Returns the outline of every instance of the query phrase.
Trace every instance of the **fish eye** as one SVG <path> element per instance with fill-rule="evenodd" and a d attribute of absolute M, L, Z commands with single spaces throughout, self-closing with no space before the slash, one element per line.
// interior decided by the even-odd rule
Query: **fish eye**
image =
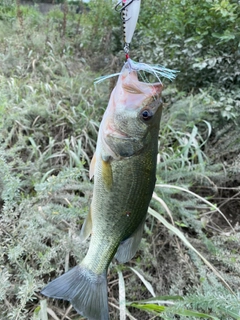
<path fill-rule="evenodd" d="M 153 117 L 153 113 L 149 110 L 148 109 L 144 109 L 141 113 L 141 117 L 144 121 L 148 121 L 149 120 Z"/>

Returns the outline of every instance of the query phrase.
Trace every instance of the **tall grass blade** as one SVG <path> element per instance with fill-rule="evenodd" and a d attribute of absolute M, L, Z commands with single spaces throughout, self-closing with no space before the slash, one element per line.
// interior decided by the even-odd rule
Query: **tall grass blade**
<path fill-rule="evenodd" d="M 148 305 L 137 303 L 130 303 L 131 307 L 134 307 L 138 309 L 150 312 L 153 312 L 155 314 L 159 314 L 167 310 L 167 307 L 163 306 L 160 306 L 156 304 L 146 304 Z"/>
<path fill-rule="evenodd" d="M 120 316 L 120 320 L 126 320 L 126 299 L 125 288 L 125 284 L 122 272 L 120 271 L 122 270 L 118 270 L 119 288 L 119 302 Z"/>
<path fill-rule="evenodd" d="M 131 267 L 129 267 L 140 279 L 144 284 L 145 286 L 152 295 L 154 297 L 156 297 L 154 290 L 150 282 L 149 282 L 135 269 Z"/>
<path fill-rule="evenodd" d="M 178 315 L 182 316 L 193 317 L 199 318 L 216 320 L 220 320 L 219 318 L 214 316 L 203 313 L 198 312 L 193 310 L 181 309 L 174 309 L 171 307 L 166 307 L 161 305 L 153 304 L 144 304 L 135 302 L 133 303 L 129 303 L 129 305 L 138 309 L 153 313 L 157 315 L 161 314 L 162 312 L 166 312 L 171 313 L 174 315 Z"/>
<path fill-rule="evenodd" d="M 175 301 L 182 301 L 185 299 L 181 296 L 173 296 L 169 295 L 171 296 L 158 296 L 151 298 L 143 300 L 138 301 L 134 301 L 136 302 L 144 304 L 145 303 L 156 303 L 161 304 L 174 305 L 175 303 Z"/>
<path fill-rule="evenodd" d="M 60 319 L 56 314 L 51 308 L 47 308 L 47 311 L 50 316 L 55 320 L 60 320 Z"/>
<path fill-rule="evenodd" d="M 178 190 L 186 192 L 190 194 L 199 199 L 207 204 L 215 210 L 220 213 L 222 217 L 223 217 L 230 227 L 235 234 L 235 230 L 230 223 L 223 213 L 222 213 L 220 209 L 215 206 L 210 202 L 204 198 L 193 192 L 189 190 L 182 187 L 177 186 L 173 185 L 165 184 L 157 184 L 156 187 L 163 188 L 169 188 Z"/>
<path fill-rule="evenodd" d="M 47 309 L 47 302 L 45 298 L 44 300 L 42 300 L 40 301 L 40 305 L 41 309 L 40 310 L 41 320 L 48 320 Z"/>
<path fill-rule="evenodd" d="M 172 231 L 175 235 L 179 237 L 186 246 L 197 254 L 204 262 L 215 274 L 225 285 L 229 290 L 232 294 L 234 294 L 233 290 L 231 288 L 228 284 L 223 278 L 220 274 L 215 268 L 199 251 L 195 249 L 192 245 L 187 239 L 182 232 L 172 225 L 161 215 L 157 212 L 151 208 L 149 206 L 148 212 L 153 216 L 159 220 L 160 222 L 166 226 L 168 230 Z"/>

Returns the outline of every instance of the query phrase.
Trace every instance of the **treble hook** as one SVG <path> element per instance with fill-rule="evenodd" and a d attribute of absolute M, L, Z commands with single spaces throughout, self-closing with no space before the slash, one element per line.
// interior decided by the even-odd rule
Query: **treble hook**
<path fill-rule="evenodd" d="M 115 10 L 118 12 L 122 13 L 122 11 L 128 7 L 133 1 L 134 1 L 136 0 L 132 0 L 128 3 L 123 6 L 119 9 L 117 8 L 122 4 L 122 0 L 120 0 L 115 6 Z"/>
<path fill-rule="evenodd" d="M 134 0 L 132 0 L 128 3 L 119 9 L 117 9 L 120 5 L 122 1 L 123 0 L 120 0 L 116 6 L 115 5 L 115 10 L 120 13 L 121 19 L 124 23 L 125 22 L 129 20 L 131 18 L 125 19 L 124 16 L 124 10 L 132 3 L 133 3 Z"/>

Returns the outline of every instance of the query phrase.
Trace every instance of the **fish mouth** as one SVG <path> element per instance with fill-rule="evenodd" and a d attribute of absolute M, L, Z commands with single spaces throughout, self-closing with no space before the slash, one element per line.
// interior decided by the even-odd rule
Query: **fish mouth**
<path fill-rule="evenodd" d="M 111 137 L 121 139 L 129 139 L 130 137 L 126 134 L 119 130 L 115 131 L 112 133 L 108 135 Z"/>

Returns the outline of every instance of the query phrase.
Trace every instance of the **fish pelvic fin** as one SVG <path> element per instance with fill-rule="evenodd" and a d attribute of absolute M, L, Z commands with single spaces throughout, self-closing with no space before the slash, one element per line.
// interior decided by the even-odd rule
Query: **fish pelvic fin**
<path fill-rule="evenodd" d="M 142 236 L 145 223 L 145 219 L 144 219 L 136 230 L 130 237 L 125 240 L 120 244 L 116 253 L 115 256 L 119 263 L 125 263 L 132 259 L 134 255 L 135 255 L 141 241 Z"/>
<path fill-rule="evenodd" d="M 66 273 L 49 283 L 41 292 L 44 295 L 52 298 L 61 299 L 69 301 L 78 313 L 86 317 L 90 320 L 109 320 L 108 309 L 107 282 L 106 271 L 99 275 L 84 267 L 80 265 L 75 267 Z"/>

